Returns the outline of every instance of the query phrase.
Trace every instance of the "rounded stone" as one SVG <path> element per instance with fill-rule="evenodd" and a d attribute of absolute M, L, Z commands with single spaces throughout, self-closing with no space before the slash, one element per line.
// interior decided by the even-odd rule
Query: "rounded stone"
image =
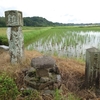
<path fill-rule="evenodd" d="M 55 66 L 56 65 L 55 61 L 52 57 L 48 56 L 40 56 L 42 57 L 33 58 L 31 61 L 31 66 L 37 69 L 47 68 L 51 68 Z"/>

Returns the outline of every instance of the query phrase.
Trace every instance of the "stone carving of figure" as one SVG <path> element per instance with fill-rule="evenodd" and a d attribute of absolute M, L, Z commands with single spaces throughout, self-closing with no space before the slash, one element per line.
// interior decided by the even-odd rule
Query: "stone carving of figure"
<path fill-rule="evenodd" d="M 13 23 L 17 21 L 16 16 L 14 14 L 12 15 L 9 14 L 8 17 L 8 23 Z"/>
<path fill-rule="evenodd" d="M 17 20 L 16 21 L 16 16 L 14 15 L 12 15 L 12 22 L 16 22 Z"/>
<path fill-rule="evenodd" d="M 11 23 L 12 19 L 10 13 L 8 16 L 8 23 Z"/>

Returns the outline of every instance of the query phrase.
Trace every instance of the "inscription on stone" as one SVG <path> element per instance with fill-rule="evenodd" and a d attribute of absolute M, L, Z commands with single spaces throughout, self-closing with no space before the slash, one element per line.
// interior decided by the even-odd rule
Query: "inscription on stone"
<path fill-rule="evenodd" d="M 9 26 L 23 26 L 22 16 L 22 12 L 14 10 L 9 10 L 11 11 L 6 11 L 5 13 L 6 25 Z"/>
<path fill-rule="evenodd" d="M 86 50 L 86 62 L 85 77 L 85 84 L 87 88 L 90 88 L 94 86 L 99 89 L 100 89 L 100 52 L 97 48 L 93 47 Z"/>
<path fill-rule="evenodd" d="M 9 44 L 9 50 L 10 56 L 10 60 L 12 64 L 19 63 L 21 63 L 24 59 L 24 40 L 22 32 L 22 27 L 20 26 L 23 26 L 22 12 L 21 11 L 11 10 L 9 11 L 5 11 L 6 26 L 7 25 L 9 27 L 7 32 Z"/>

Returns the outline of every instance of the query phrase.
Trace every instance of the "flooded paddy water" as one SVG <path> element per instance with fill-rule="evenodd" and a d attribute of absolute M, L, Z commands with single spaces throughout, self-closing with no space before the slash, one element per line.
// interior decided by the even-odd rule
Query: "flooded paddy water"
<path fill-rule="evenodd" d="M 98 31 L 84 31 L 86 32 L 82 31 L 64 31 L 58 32 L 54 31 L 54 32 L 49 33 L 46 35 L 44 35 L 29 45 L 27 47 L 28 50 L 36 50 L 45 54 L 50 55 L 54 55 L 62 57 L 62 56 L 65 57 L 76 58 L 81 59 L 85 59 L 86 48 L 87 49 L 93 47 L 95 47 L 99 49 L 100 49 L 100 32 Z"/>

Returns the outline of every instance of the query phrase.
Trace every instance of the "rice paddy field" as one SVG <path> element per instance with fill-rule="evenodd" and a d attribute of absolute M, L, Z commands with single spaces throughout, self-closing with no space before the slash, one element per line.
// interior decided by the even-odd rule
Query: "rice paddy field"
<path fill-rule="evenodd" d="M 24 40 L 25 48 L 28 50 L 35 50 L 47 55 L 53 55 L 61 57 L 65 57 L 74 58 L 85 60 L 85 55 L 86 49 L 93 47 L 100 49 L 100 27 L 98 26 L 66 26 L 60 26 L 58 27 L 24 27 L 22 28 L 24 36 Z M 0 38 L 7 38 L 6 32 L 7 28 L 0 28 Z"/>
<path fill-rule="evenodd" d="M 86 49 L 93 47 L 95 47 L 99 49 L 100 49 L 100 28 L 95 26 L 96 27 L 91 26 L 79 27 L 73 26 L 75 27 L 69 27 L 65 26 L 67 27 L 54 27 L 44 28 L 39 29 L 37 33 L 35 33 L 34 37 L 31 41 L 31 43 L 26 46 L 26 49 L 31 50 L 36 50 L 43 53 L 47 55 L 53 55 L 61 57 L 65 57 L 74 58 L 85 60 L 85 55 Z M 27 35 L 29 34 L 31 33 L 27 33 Z M 32 32 L 35 30 L 30 31 Z"/>

